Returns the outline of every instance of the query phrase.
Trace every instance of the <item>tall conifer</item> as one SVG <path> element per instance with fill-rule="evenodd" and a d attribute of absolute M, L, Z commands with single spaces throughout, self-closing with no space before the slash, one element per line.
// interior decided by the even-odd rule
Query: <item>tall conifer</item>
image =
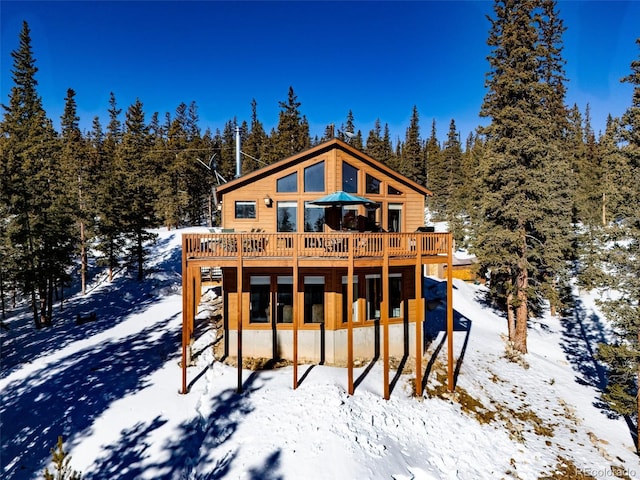
<path fill-rule="evenodd" d="M 62 179 L 66 185 L 65 190 L 69 196 L 68 201 L 72 206 L 78 229 L 77 243 L 79 248 L 81 287 L 82 294 L 86 294 L 86 278 L 88 266 L 88 240 L 90 236 L 88 231 L 89 215 L 86 199 L 91 182 L 88 161 L 88 149 L 79 127 L 79 120 L 75 98 L 76 92 L 72 89 L 67 89 L 64 112 L 61 118 L 61 132 L 62 148 L 60 161 L 64 174 Z"/>
<path fill-rule="evenodd" d="M 527 353 L 527 324 L 531 307 L 538 308 L 541 294 L 547 296 L 554 306 L 558 301 L 555 283 L 564 272 L 567 250 L 570 245 L 570 176 L 566 159 L 563 154 L 561 141 L 565 126 L 562 115 L 563 98 L 561 61 L 557 56 L 562 46 L 556 45 L 551 53 L 551 42 L 557 42 L 559 38 L 545 30 L 556 20 L 550 17 L 556 2 L 529 0 L 496 0 L 488 42 L 492 50 L 488 58 L 490 67 L 486 82 L 488 89 L 482 108 L 482 115 L 491 118 L 491 123 L 482 130 L 487 139 L 480 167 L 482 182 L 482 216 L 477 231 L 476 247 L 483 267 L 491 273 L 492 296 L 506 311 L 510 342 L 517 351 Z M 556 24 L 553 31 L 560 32 L 562 27 Z"/>
<path fill-rule="evenodd" d="M 64 183 L 60 181 L 59 143 L 51 122 L 46 116 L 41 99 L 37 92 L 36 67 L 31 44 L 30 28 L 25 21 L 19 37 L 19 48 L 11 53 L 14 63 L 12 72 L 14 84 L 9 96 L 9 105 L 3 105 L 5 113 L 0 129 L 0 134 L 3 138 L 1 196 L 9 220 L 6 229 L 13 262 L 11 266 L 16 271 L 15 280 L 25 295 L 31 299 L 34 322 L 37 328 L 50 323 L 52 319 L 52 305 L 54 288 L 63 281 L 70 263 L 73 246 L 68 228 L 72 223 L 69 206 L 65 200 Z"/>
<path fill-rule="evenodd" d="M 138 99 L 130 106 L 126 113 L 125 128 L 121 144 L 117 154 L 120 177 L 123 181 L 124 191 L 123 199 L 128 203 L 123 208 L 123 225 L 129 241 L 129 257 L 136 263 L 138 280 L 144 280 L 144 264 L 147 252 L 146 243 L 150 240 L 155 239 L 155 235 L 149 233 L 148 229 L 158 226 L 155 214 L 155 206 L 157 202 L 157 192 L 153 185 L 157 174 L 156 167 L 149 154 L 150 146 L 150 139 L 145 121 L 142 102 Z"/>
<path fill-rule="evenodd" d="M 639 437 L 640 431 L 640 423 L 638 417 L 640 410 L 640 397 L 638 393 L 640 382 L 640 261 L 640 190 L 638 186 L 640 182 L 640 55 L 631 64 L 631 73 L 622 80 L 634 86 L 631 104 L 621 119 L 620 137 L 621 153 L 626 164 L 627 175 L 617 187 L 623 190 L 624 199 L 616 208 L 616 222 L 612 222 L 607 232 L 611 249 L 607 251 L 607 259 L 608 272 L 606 286 L 619 294 L 603 303 L 603 309 L 607 317 L 614 323 L 615 341 L 600 347 L 600 357 L 608 364 L 609 376 L 604 398 L 615 411 L 623 415 L 627 415 L 636 422 L 636 450 L 640 451 Z M 640 46 L 640 38 L 635 42 Z"/>

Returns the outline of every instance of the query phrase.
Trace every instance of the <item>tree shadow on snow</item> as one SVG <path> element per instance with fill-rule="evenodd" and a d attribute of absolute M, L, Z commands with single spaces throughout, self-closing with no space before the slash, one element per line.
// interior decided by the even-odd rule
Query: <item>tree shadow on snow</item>
<path fill-rule="evenodd" d="M 597 360 L 596 355 L 599 344 L 606 342 L 605 331 L 605 326 L 600 317 L 593 312 L 589 315 L 582 301 L 578 297 L 573 297 L 569 315 L 563 316 L 561 323 L 563 330 L 562 334 L 561 347 L 577 374 L 576 381 L 581 384 L 591 386 L 601 391 L 606 387 L 606 370 Z"/>
<path fill-rule="evenodd" d="M 425 320 L 423 324 L 423 353 L 428 351 L 430 345 L 435 345 L 423 374 L 422 391 L 424 391 L 436 361 L 447 340 L 447 310 L 446 281 L 439 282 L 430 278 L 424 278 L 423 289 L 425 301 Z M 466 332 L 454 368 L 454 388 L 455 386 L 463 363 L 471 332 L 472 321 L 454 309 L 453 314 L 453 332 Z M 454 349 L 458 348 L 454 339 Z"/>
<path fill-rule="evenodd" d="M 48 356 L 74 343 L 104 332 L 154 305 L 164 295 L 175 293 L 180 282 L 181 248 L 176 248 L 148 261 L 147 278 L 142 283 L 120 274 L 111 284 L 106 283 L 84 297 L 77 295 L 65 301 L 63 313 L 56 304 L 54 326 L 36 330 L 28 315 L 12 318 L 10 331 L 2 333 L 2 370 L 0 377 L 5 379 L 28 363 L 33 363 L 31 372 L 7 383 L 1 394 L 0 411 L 3 432 L 0 436 L 2 479 L 30 478 L 41 471 L 51 458 L 50 449 L 54 446 L 59 435 L 72 442 L 90 430 L 93 423 L 114 401 L 147 387 L 149 376 L 177 355 L 181 332 L 178 322 L 173 321 L 180 313 L 164 312 L 148 326 L 125 337 L 115 337 L 72 351 L 67 355 L 49 361 Z M 127 434 L 131 437 L 143 436 L 163 422 L 159 419 L 149 426 L 137 425 Z M 78 314 L 84 315 L 96 311 L 96 320 L 78 326 L 75 321 Z"/>
<path fill-rule="evenodd" d="M 85 339 L 116 326 L 132 314 L 141 313 L 154 304 L 160 297 L 178 290 L 180 284 L 181 260 L 181 250 L 177 247 L 146 271 L 147 278 L 141 283 L 133 278 L 134 273 L 120 275 L 114 278 L 112 283 L 105 283 L 98 289 L 84 296 L 77 294 L 64 301 L 64 310 L 60 310 L 59 304 L 54 305 L 53 326 L 35 329 L 31 314 L 23 310 L 13 312 L 8 320 L 9 330 L 2 330 L 2 359 L 0 373 L 0 378 L 5 378 L 24 364 L 33 362 L 79 340 Z M 91 313 L 95 313 L 95 320 L 76 325 L 77 316 L 88 317 Z"/>
<path fill-rule="evenodd" d="M 81 437 L 89 431 L 93 423 L 113 402 L 149 385 L 148 377 L 168 361 L 175 353 L 180 340 L 180 328 L 168 318 L 164 322 L 156 323 L 130 336 L 115 339 L 81 350 L 61 359 L 54 364 L 44 365 L 26 377 L 10 382 L 3 391 L 0 412 L 2 419 L 2 452 L 3 478 L 8 480 L 29 477 L 43 469 L 50 457 L 50 448 L 54 446 L 59 435 L 72 440 L 74 436 Z"/>
<path fill-rule="evenodd" d="M 580 298 L 574 295 L 568 295 L 572 303 L 566 311 L 572 313 L 562 317 L 561 325 L 563 329 L 561 346 L 569 362 L 577 373 L 576 380 L 579 384 L 590 386 L 596 389 L 599 393 L 598 398 L 594 399 L 593 405 L 610 418 L 618 418 L 620 415 L 613 411 L 610 407 L 600 396 L 604 391 L 607 385 L 607 370 L 597 359 L 597 351 L 599 344 L 607 342 L 605 322 L 595 313 L 589 314 Z M 632 419 L 628 416 L 623 416 L 634 444 L 637 444 L 637 427 Z"/>
<path fill-rule="evenodd" d="M 140 478 L 144 472 L 153 472 L 153 478 L 160 479 L 190 478 L 196 480 L 210 480 L 224 478 L 229 472 L 237 452 L 224 448 L 224 444 L 233 436 L 243 418 L 254 410 L 249 399 L 261 386 L 257 384 L 257 380 L 264 377 L 263 372 L 253 372 L 244 383 L 243 394 L 237 394 L 235 389 L 227 389 L 210 399 L 206 409 L 206 418 L 198 416 L 182 423 L 165 442 L 161 450 L 167 454 L 165 461 L 155 462 L 146 459 L 146 451 L 149 445 L 149 432 L 163 425 L 167 421 L 157 418 L 147 426 L 141 424 L 122 432 L 119 441 L 107 448 L 107 455 L 97 459 L 92 470 L 84 474 L 85 480 L 102 480 L 117 478 L 121 480 L 132 480 Z M 265 461 L 263 467 L 251 469 L 249 478 L 272 479 L 279 479 L 275 472 L 279 465 L 279 451 L 269 456 Z M 206 401 L 206 393 L 201 401 Z"/>

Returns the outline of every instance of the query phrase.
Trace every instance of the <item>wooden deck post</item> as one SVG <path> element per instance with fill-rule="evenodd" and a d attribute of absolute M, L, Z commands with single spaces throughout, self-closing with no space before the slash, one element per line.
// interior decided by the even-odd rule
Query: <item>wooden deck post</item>
<path fill-rule="evenodd" d="M 447 237 L 448 250 L 447 259 L 447 337 L 448 359 L 448 388 L 450 392 L 454 392 L 454 369 L 453 336 L 453 262 L 453 239 L 451 231 Z"/>
<path fill-rule="evenodd" d="M 182 313 L 182 356 L 181 360 L 182 378 L 181 394 L 187 394 L 187 351 L 189 339 L 188 340 L 189 297 L 189 288 L 187 264 L 186 256 L 184 252 L 186 252 L 186 244 L 187 240 L 183 234 L 182 241 Z"/>
<path fill-rule="evenodd" d="M 293 390 L 297 389 L 298 385 L 298 323 L 300 315 L 300 304 L 304 306 L 304 302 L 300 302 L 299 281 L 298 250 L 298 242 L 296 242 L 296 238 L 294 238 L 293 251 L 293 304 L 292 308 L 293 312 L 292 324 L 293 348 Z"/>
<path fill-rule="evenodd" d="M 242 393 L 243 389 L 242 372 L 242 338 L 243 316 L 243 309 L 244 305 L 243 298 L 243 278 L 242 239 L 240 235 L 236 235 L 237 255 L 237 263 L 236 267 L 237 271 L 237 393 Z"/>
<path fill-rule="evenodd" d="M 389 260 L 386 242 L 383 245 L 383 259 L 381 280 L 382 284 L 382 296 L 380 304 L 380 308 L 381 320 L 383 328 L 383 399 L 388 400 L 390 396 L 389 373 L 389 287 Z"/>
<path fill-rule="evenodd" d="M 349 254 L 348 252 L 347 297 L 347 358 L 348 380 L 348 391 L 349 395 L 353 395 L 354 391 L 353 366 L 354 357 L 353 352 L 353 300 L 354 296 L 353 287 L 354 267 L 353 250 L 353 246 L 351 241 L 348 245 Z"/>
<path fill-rule="evenodd" d="M 421 396 L 423 392 L 422 387 L 422 366 L 423 344 L 422 335 L 425 313 L 422 289 L 423 285 L 422 242 L 421 235 L 418 235 L 416 247 L 415 282 L 415 297 L 416 307 L 415 330 L 415 355 L 416 365 L 415 370 L 416 374 L 415 383 L 415 392 L 417 396 Z"/>

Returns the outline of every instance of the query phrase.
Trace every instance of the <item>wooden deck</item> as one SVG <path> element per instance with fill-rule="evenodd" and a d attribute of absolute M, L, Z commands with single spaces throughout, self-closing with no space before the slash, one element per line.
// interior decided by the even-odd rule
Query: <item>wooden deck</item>
<path fill-rule="evenodd" d="M 183 256 L 192 265 L 199 264 L 203 266 L 236 266 L 240 260 L 244 265 L 267 266 L 272 262 L 282 266 L 292 266 L 293 258 L 297 259 L 297 266 L 322 266 L 326 267 L 343 266 L 354 261 L 354 266 L 381 265 L 387 259 L 390 265 L 402 265 L 415 264 L 417 260 L 423 263 L 446 263 L 448 254 L 451 250 L 451 236 L 447 233 L 361 233 L 357 232 L 331 233 L 255 233 L 204 233 L 183 235 Z"/>
<path fill-rule="evenodd" d="M 210 273 L 212 268 L 236 268 L 237 278 L 242 278 L 245 268 L 264 267 L 292 267 L 293 285 L 298 285 L 300 268 L 316 267 L 347 268 L 347 305 L 352 305 L 354 300 L 353 284 L 354 270 L 360 267 L 381 267 L 383 301 L 389 298 L 389 266 L 414 266 L 416 316 L 411 321 L 415 326 L 416 394 L 422 394 L 422 324 L 424 320 L 424 300 L 422 294 L 423 264 L 447 264 L 447 313 L 448 387 L 453 392 L 453 340 L 452 275 L 453 241 L 451 233 L 416 232 L 412 233 L 372 233 L 350 232 L 314 233 L 276 233 L 248 232 L 244 233 L 208 233 L 182 234 L 183 318 L 182 341 L 182 393 L 187 393 L 187 366 L 190 362 L 189 348 L 194 330 L 194 319 L 200 299 L 203 271 Z M 298 387 L 298 330 L 301 324 L 302 298 L 297 286 L 293 296 L 293 389 Z M 381 318 L 383 345 L 383 372 L 384 398 L 389 399 L 389 320 L 387 310 L 383 308 Z M 353 394 L 353 309 L 347 310 L 347 365 L 349 394 Z M 242 390 L 242 308 L 237 309 L 238 362 L 238 391 Z M 242 299 L 243 282 L 238 281 L 236 295 Z"/>

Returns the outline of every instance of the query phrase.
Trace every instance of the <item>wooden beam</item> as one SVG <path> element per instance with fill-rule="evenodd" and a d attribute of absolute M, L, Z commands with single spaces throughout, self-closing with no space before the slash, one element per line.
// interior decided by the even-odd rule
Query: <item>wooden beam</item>
<path fill-rule="evenodd" d="M 418 238 L 416 249 L 415 280 L 415 301 L 416 305 L 415 309 L 416 313 L 415 322 L 415 357 L 416 363 L 415 370 L 416 374 L 415 383 L 415 392 L 416 396 L 422 396 L 422 366 L 423 344 L 422 335 L 425 312 L 422 289 L 423 285 L 423 265 L 421 260 L 422 254 L 422 240 Z"/>
<path fill-rule="evenodd" d="M 188 336 L 188 331 L 187 329 L 189 312 L 188 311 L 189 300 L 188 285 L 188 271 L 186 255 L 187 250 L 186 245 L 187 239 L 183 234 L 182 239 L 182 357 L 181 361 L 182 377 L 181 394 L 187 394 L 187 358 Z"/>
<path fill-rule="evenodd" d="M 380 311 L 384 337 L 383 346 L 383 399 L 388 400 L 390 396 L 389 373 L 389 286 L 389 266 L 388 249 L 386 248 L 386 244 L 383 244 L 383 260 L 381 280 L 382 286 L 382 296 L 380 304 Z"/>
<path fill-rule="evenodd" d="M 450 392 L 454 392 L 454 369 L 453 336 L 453 287 L 452 283 L 453 279 L 453 240 L 452 233 L 448 233 L 448 240 L 447 273 L 447 337 L 448 359 L 448 388 Z"/>
<path fill-rule="evenodd" d="M 293 390 L 297 389 L 298 385 L 298 331 L 300 312 L 300 305 L 304 306 L 304 301 L 300 302 L 299 282 L 298 249 L 298 243 L 294 239 L 293 250 L 293 304 L 292 308 L 293 312 L 292 325 L 293 329 L 292 333 L 293 339 Z"/>
<path fill-rule="evenodd" d="M 243 316 L 243 310 L 244 306 L 243 297 L 243 271 L 242 248 L 237 248 L 237 261 L 236 265 L 237 275 L 237 392 L 241 394 L 243 390 L 242 371 L 242 338 Z M 241 240 L 240 235 L 236 235 L 236 245 L 241 245 Z"/>
<path fill-rule="evenodd" d="M 354 356 L 353 353 L 353 299 L 354 295 L 353 288 L 354 266 L 353 257 L 353 245 L 349 244 L 349 249 L 347 273 L 347 358 L 348 380 L 348 393 L 353 396 L 354 390 L 353 367 Z"/>

